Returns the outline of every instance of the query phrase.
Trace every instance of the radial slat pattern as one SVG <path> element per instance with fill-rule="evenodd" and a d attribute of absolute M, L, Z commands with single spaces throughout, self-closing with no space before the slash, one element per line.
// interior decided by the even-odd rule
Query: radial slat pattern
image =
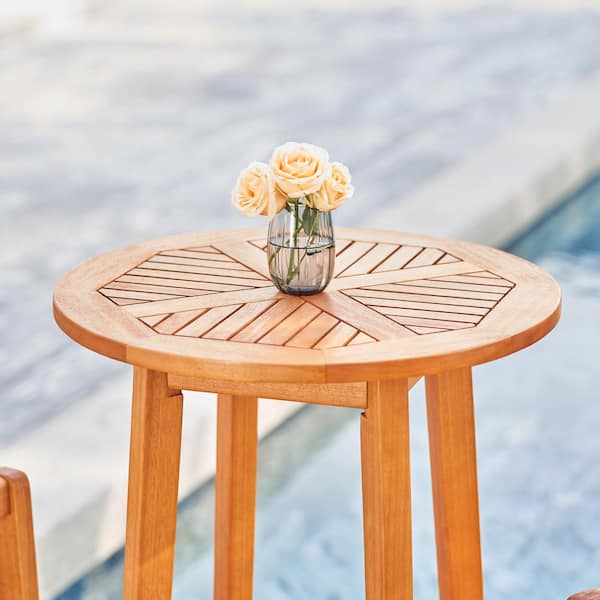
<path fill-rule="evenodd" d="M 367 286 L 353 289 L 343 290 L 345 294 L 369 308 L 405 327 L 414 333 L 420 335 L 475 327 L 506 295 L 514 287 L 513 283 L 488 271 L 481 271 L 458 275 L 450 275 L 383 285 Z"/>
<path fill-rule="evenodd" d="M 460 262 L 461 259 L 440 249 L 417 246 L 336 239 L 336 256 L 335 277 L 343 277 L 361 275 L 428 266 Z M 250 242 L 255 246 L 266 251 L 267 245 L 264 240 L 255 240 Z"/>
<path fill-rule="evenodd" d="M 236 259 L 211 246 L 203 246 L 178 250 L 167 250 L 156 254 L 103 287 L 98 291 L 118 305 L 127 305 L 242 290 L 272 286 L 271 282 L 263 275 L 251 269 Z"/>
<path fill-rule="evenodd" d="M 218 306 L 196 310 L 140 317 L 140 320 L 157 332 L 162 334 L 198 338 L 232 341 L 298 348 L 331 348 L 377 341 L 374 337 L 346 323 L 309 302 L 295 297 L 279 297 L 270 300 Z"/>
<path fill-rule="evenodd" d="M 317 350 L 371 343 L 384 340 L 400 340 L 416 336 L 474 328 L 490 313 L 514 286 L 512 282 L 488 270 L 484 270 L 440 248 L 396 243 L 345 239 L 336 240 L 336 279 L 338 284 L 324 294 L 304 298 L 279 294 L 266 275 L 268 267 L 265 255 L 264 275 L 261 271 L 262 253 L 267 248 L 264 240 L 253 239 L 235 244 L 190 247 L 160 251 L 103 287 L 98 291 L 136 316 L 156 333 L 171 336 Z M 410 279 L 410 268 L 419 271 L 416 279 Z"/>
<path fill-rule="evenodd" d="M 417 246 L 377 243 L 368 244 L 364 242 L 352 242 L 336 257 L 336 263 L 341 263 L 336 275 L 341 277 L 370 274 L 435 265 L 441 263 L 461 262 L 460 259 L 440 249 Z"/>

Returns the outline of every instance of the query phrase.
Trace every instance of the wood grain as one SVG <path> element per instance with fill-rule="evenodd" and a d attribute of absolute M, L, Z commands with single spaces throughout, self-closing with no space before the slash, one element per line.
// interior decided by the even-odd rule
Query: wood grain
<path fill-rule="evenodd" d="M 420 246 L 414 246 L 389 243 L 381 243 L 370 241 L 344 240 L 337 239 L 336 244 L 336 258 L 335 277 L 342 277 L 356 276 L 379 272 L 390 271 L 456 262 L 460 262 L 460 259 L 440 249 Z M 266 251 L 266 243 L 250 242 L 256 247 Z"/>
<path fill-rule="evenodd" d="M 219 249 L 238 262 L 246 265 L 258 273 L 262 274 L 265 278 L 269 278 L 268 264 L 265 258 L 265 254 L 246 241 L 243 241 L 243 237 L 232 236 L 229 242 L 219 244 Z"/>
<path fill-rule="evenodd" d="M 123 599 L 128 600 L 166 600 L 171 598 L 177 503 L 183 400 L 181 392 L 168 389 L 166 374 L 135 367 L 134 371 L 128 496 Z"/>
<path fill-rule="evenodd" d="M 127 302 L 127 305 L 158 301 L 184 297 L 191 297 L 221 292 L 257 288 L 271 285 L 266 276 L 223 252 L 210 246 L 202 246 L 192 249 L 173 249 L 157 253 L 136 265 L 130 270 L 99 288 L 100 293 L 117 304 L 123 305 L 122 300 L 138 302 Z"/>
<path fill-rule="evenodd" d="M 217 464 L 215 490 L 215 537 L 214 600 L 251 600 L 253 583 L 254 535 L 256 488 L 257 448 L 257 397 L 220 394 L 218 398 L 217 433 Z"/>
<path fill-rule="evenodd" d="M 197 317 L 180 330 L 175 333 L 179 336 L 196 337 L 202 337 L 224 321 L 231 315 L 244 305 L 240 304 L 234 304 L 232 305 L 214 307 L 203 312 Z"/>
<path fill-rule="evenodd" d="M 373 272 L 395 271 L 396 270 L 402 269 L 410 263 L 423 249 L 423 247 L 406 245 L 404 246 L 398 245 L 396 246 L 392 246 L 394 249 L 393 253 L 383 262 L 374 268 Z"/>
<path fill-rule="evenodd" d="M 366 315 L 364 328 L 371 331 L 370 335 L 361 330 L 359 321 L 353 316 L 352 306 L 345 310 L 342 305 L 331 309 L 341 313 L 342 317 L 355 322 L 355 327 L 327 312 L 327 299 L 318 298 L 306 299 L 280 295 L 267 299 L 187 310 L 181 310 L 182 306 L 170 304 L 169 308 L 178 312 L 138 317 L 157 333 L 169 335 L 276 346 L 286 346 L 292 348 L 309 348 L 324 349 L 349 345 L 359 334 L 363 335 L 354 343 L 365 343 L 374 342 L 389 334 L 372 332 L 391 330 L 397 335 L 400 328 L 372 314 Z M 206 299 L 194 299 L 196 306 L 206 304 Z M 347 301 L 341 296 L 335 300 L 340 305 Z M 185 299 L 185 307 L 190 307 L 190 299 Z M 242 299 L 237 293 L 229 298 Z M 167 307 L 162 303 L 159 310 L 163 310 Z"/>
<path fill-rule="evenodd" d="M 495 306 L 496 300 L 488 300 L 438 295 L 431 294 L 429 290 L 424 290 L 425 293 L 416 293 L 409 290 L 405 291 L 395 284 L 387 284 L 389 285 L 373 286 L 345 290 L 345 293 L 357 299 L 362 297 L 383 300 L 387 302 L 396 301 L 410 303 L 414 306 L 423 305 L 439 304 L 451 306 L 463 306 L 469 308 L 491 308 Z"/>
<path fill-rule="evenodd" d="M 340 276 L 348 269 L 363 257 L 368 252 L 375 247 L 375 243 L 371 242 L 360 242 L 352 241 L 344 250 L 344 251 L 336 255 L 335 267 L 334 272 L 336 277 Z"/>
<path fill-rule="evenodd" d="M 9 514 L 10 510 L 10 502 L 9 489 L 6 480 L 0 477 L 0 518 L 1 518 Z"/>
<path fill-rule="evenodd" d="M 412 335 L 404 328 L 397 325 L 374 311 L 364 311 L 360 309 L 360 305 L 343 294 L 319 294 L 311 297 L 309 301 L 323 310 L 337 317 L 347 324 L 377 340 L 395 339 L 399 339 Z"/>
<path fill-rule="evenodd" d="M 513 283 L 489 272 L 476 272 L 475 278 L 469 275 L 455 276 L 446 276 L 424 279 L 413 280 L 409 282 L 365 287 L 347 290 L 344 293 L 358 302 L 402 325 L 419 336 L 475 326 L 481 322 L 514 287 Z M 469 297 L 484 294 L 486 299 Z M 478 304 L 484 303 L 484 306 L 472 306 Z M 481 278 L 482 274 L 491 278 Z M 494 281 L 494 285 L 485 282 Z"/>
<path fill-rule="evenodd" d="M 30 489 L 26 474 L 3 466 L 0 470 L 0 599 L 5 600 L 38 600 L 38 588 Z"/>
<path fill-rule="evenodd" d="M 270 332 L 276 326 L 287 318 L 297 310 L 303 303 L 302 299 L 292 297 L 283 298 L 252 321 L 248 323 L 231 338 L 234 341 L 245 342 L 250 343 L 257 342 Z"/>
<path fill-rule="evenodd" d="M 480 269 L 477 264 L 464 262 L 460 263 L 455 263 L 446 264 L 438 264 L 414 267 L 391 271 L 379 271 L 364 275 L 352 275 L 344 277 L 338 277 L 333 279 L 325 291 L 340 290 L 356 287 L 362 287 L 366 285 L 379 285 L 393 283 L 408 282 L 417 279 L 427 278 L 432 276 L 450 274 L 448 275 L 460 274 Z"/>
<path fill-rule="evenodd" d="M 150 316 L 140 319 L 154 329 L 158 333 L 170 335 L 178 334 L 181 330 L 204 314 L 208 309 L 205 308 L 197 310 L 183 311 L 171 314 L 162 315 L 158 315 L 157 323 L 152 324 L 157 315 Z"/>
<path fill-rule="evenodd" d="M 322 313 L 317 307 L 307 302 L 303 302 L 293 313 L 280 322 L 261 338 L 257 342 L 263 344 L 278 345 L 276 346 L 284 345 L 307 326 L 312 321 Z"/>
<path fill-rule="evenodd" d="M 315 318 L 285 343 L 288 346 L 302 348 L 312 348 L 330 332 L 339 322 L 339 320 L 327 313 L 321 311 L 316 318 Z M 366 341 L 375 341 L 372 337 Z"/>
<path fill-rule="evenodd" d="M 483 600 L 483 586 L 476 457 L 475 427 L 471 375 L 470 368 L 465 368 L 426 377 L 427 412 L 428 418 L 438 569 L 440 600 Z"/>
<path fill-rule="evenodd" d="M 366 600 L 412 600 L 412 550 L 408 399 L 407 380 L 390 381 L 374 381 L 368 383 L 368 406 L 361 419 L 361 435 L 365 562 Z"/>
<path fill-rule="evenodd" d="M 220 394 L 249 395 L 261 398 L 275 399 L 354 408 L 366 408 L 366 383 L 316 384 L 308 384 L 246 383 L 232 382 L 198 378 L 186 376 L 169 375 L 168 380 L 170 388 L 208 392 Z"/>
<path fill-rule="evenodd" d="M 224 340 L 228 340 L 247 327 L 275 304 L 276 300 L 272 299 L 271 300 L 261 301 L 244 304 L 229 318 L 224 319 L 215 327 L 205 334 L 204 338 Z"/>
<path fill-rule="evenodd" d="M 346 276 L 357 275 L 361 275 L 369 273 L 385 263 L 387 259 L 397 248 L 397 246 L 389 244 L 376 244 L 366 252 L 361 257 L 345 270 L 343 274 Z"/>
<path fill-rule="evenodd" d="M 403 268 L 413 268 L 432 265 L 436 264 L 444 255 L 444 252 L 442 250 L 435 248 L 423 248 L 423 250 Z"/>
<path fill-rule="evenodd" d="M 70 273 L 57 286 L 54 302 L 55 317 L 60 326 L 77 341 L 101 353 L 151 369 L 166 370 L 208 379 L 221 378 L 242 382 L 250 375 L 253 381 L 282 382 L 289 378 L 297 383 L 362 381 L 418 375 L 479 364 L 514 352 L 542 338 L 559 320 L 561 302 L 560 291 L 553 279 L 536 266 L 502 252 L 476 245 L 398 232 L 340 228 L 336 246 L 338 275 L 322 294 L 298 299 L 278 292 L 269 279 L 263 229 L 183 235 L 147 242 L 93 259 Z"/>

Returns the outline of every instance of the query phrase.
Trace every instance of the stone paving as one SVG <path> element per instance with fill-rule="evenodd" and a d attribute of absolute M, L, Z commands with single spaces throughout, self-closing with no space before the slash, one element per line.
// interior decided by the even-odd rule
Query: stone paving
<path fill-rule="evenodd" d="M 0 39 L 0 185 L 1 224 L 0 353 L 0 447 L 71 406 L 123 372 L 124 367 L 80 349 L 55 328 L 49 304 L 53 285 L 63 272 L 92 255 L 136 240 L 175 232 L 247 224 L 229 208 L 229 191 L 239 169 L 252 159 L 266 159 L 272 147 L 288 139 L 307 139 L 327 147 L 333 156 L 351 165 L 358 193 L 336 216 L 337 223 L 362 224 L 370 212 L 396 201 L 430 177 L 476 151 L 517 120 L 542 109 L 600 69 L 600 11 L 582 8 L 567 13 L 483 6 L 452 11 L 434 10 L 423 14 L 387 5 L 346 12 L 335 2 L 300 8 L 234 6 L 178 0 L 169 3 L 116 0 L 106 3 L 90 3 L 75 21 L 57 31 L 39 31 Z"/>

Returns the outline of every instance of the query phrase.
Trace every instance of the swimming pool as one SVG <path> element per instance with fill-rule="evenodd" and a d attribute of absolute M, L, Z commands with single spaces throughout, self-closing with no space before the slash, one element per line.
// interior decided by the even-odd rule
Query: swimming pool
<path fill-rule="evenodd" d="M 506 249 L 541 264 L 558 279 L 564 291 L 564 316 L 556 331 L 536 346 L 488 366 L 475 368 L 481 511 L 487 600 L 566 598 L 571 592 L 600 585 L 600 394 L 596 381 L 600 366 L 600 178 L 596 178 L 574 195 Z M 255 593 L 260 600 L 354 600 L 363 596 L 362 529 L 358 411 L 312 406 L 301 411 L 260 444 Z M 213 487 L 207 484 L 180 505 L 174 598 L 180 600 L 211 597 Z M 415 598 L 434 598 L 437 590 L 426 425 L 422 386 L 417 387 L 411 401 L 415 583 Z M 59 596 L 57 600 L 119 599 L 123 553 L 118 554 Z"/>

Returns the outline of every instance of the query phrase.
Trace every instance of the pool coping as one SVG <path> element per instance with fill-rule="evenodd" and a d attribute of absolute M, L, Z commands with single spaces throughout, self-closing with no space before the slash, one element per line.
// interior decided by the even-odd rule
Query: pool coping
<path fill-rule="evenodd" d="M 552 108 L 514 127 L 472 156 L 428 182 L 402 201 L 371 216 L 364 226 L 394 228 L 502 246 L 519 235 L 600 169 L 600 76 L 579 86 Z M 120 548 L 124 542 L 129 425 L 130 375 L 110 382 L 90 398 L 48 422 L 37 430 L 2 449 L 2 461 L 28 472 L 32 485 L 41 598 L 51 598 Z M 210 394 L 186 393 L 180 486 L 181 499 L 214 475 L 215 419 L 214 400 Z M 281 423 L 303 405 L 274 402 L 261 411 L 260 430 L 263 435 Z"/>
<path fill-rule="evenodd" d="M 537 220 L 557 205 L 600 169 L 600 77 L 595 77 L 573 91 L 548 111 L 533 117 L 502 135 L 495 141 L 455 167 L 433 179 L 403 201 L 374 215 L 369 222 L 370 226 L 389 227 L 455 239 L 459 238 L 498 247 L 504 246 L 524 232 Z"/>

